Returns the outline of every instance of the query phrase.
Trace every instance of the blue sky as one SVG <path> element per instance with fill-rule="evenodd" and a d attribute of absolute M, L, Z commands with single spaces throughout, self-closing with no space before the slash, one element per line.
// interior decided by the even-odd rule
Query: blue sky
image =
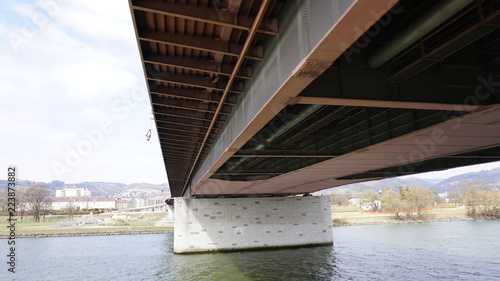
<path fill-rule="evenodd" d="M 19 171 L 18 178 L 39 181 L 63 180 L 68 183 L 88 181 L 101 181 L 131 183 L 138 182 L 163 183 L 167 180 L 154 124 L 152 140 L 146 141 L 144 136 L 151 125 L 150 114 L 151 110 L 128 4 L 125 0 L 88 1 L 78 0 L 51 0 L 29 1 L 7 0 L 2 2 L 0 13 L 0 83 L 0 167 L 17 164 Z M 426 175 L 419 176 L 443 178 L 460 173 L 500 167 L 500 163 L 493 163 Z"/>

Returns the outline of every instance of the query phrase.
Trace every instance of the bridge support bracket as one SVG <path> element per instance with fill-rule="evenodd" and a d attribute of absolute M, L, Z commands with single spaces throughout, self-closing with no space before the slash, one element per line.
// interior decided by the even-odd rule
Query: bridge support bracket
<path fill-rule="evenodd" d="M 184 253 L 222 251 L 236 251 L 256 249 L 327 245 L 333 245 L 331 212 L 329 198 L 325 196 L 310 196 L 306 197 L 236 198 L 211 199 L 175 198 L 175 207 L 174 248 L 174 253 Z"/>

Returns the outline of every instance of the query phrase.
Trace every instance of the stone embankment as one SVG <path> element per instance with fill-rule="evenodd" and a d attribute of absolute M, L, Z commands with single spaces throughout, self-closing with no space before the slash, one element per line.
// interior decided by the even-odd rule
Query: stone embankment
<path fill-rule="evenodd" d="M 125 235 L 148 234 L 160 234 L 173 232 L 173 229 L 166 229 L 162 230 L 147 230 L 125 231 L 106 231 L 84 232 L 72 232 L 50 233 L 46 233 L 24 234 L 17 234 L 15 238 L 33 238 L 56 237 L 65 237 L 88 236 L 97 236 L 120 235 Z M 0 239 L 6 239 L 10 237 L 7 235 L 0 235 Z"/>

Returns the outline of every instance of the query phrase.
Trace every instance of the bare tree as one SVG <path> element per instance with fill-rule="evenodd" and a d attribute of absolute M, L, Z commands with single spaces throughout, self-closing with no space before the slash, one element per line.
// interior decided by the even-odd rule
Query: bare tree
<path fill-rule="evenodd" d="M 379 211 L 381 207 L 380 194 L 374 190 L 372 189 L 367 189 L 362 192 L 363 199 L 364 197 L 363 202 L 368 205 L 371 210 L 371 211 L 375 212 Z"/>
<path fill-rule="evenodd" d="M 23 219 L 26 208 L 26 203 L 24 199 L 24 188 L 17 188 L 15 195 L 15 206 L 16 216 L 20 216 L 20 221 L 24 220 Z M 3 214 L 7 212 L 8 201 L 7 190 L 8 189 L 4 189 L 0 190 L 0 214 Z"/>
<path fill-rule="evenodd" d="M 405 206 L 402 200 L 400 195 L 398 195 L 392 188 L 388 188 L 383 191 L 383 192 L 381 196 L 382 208 L 385 211 L 394 213 L 397 219 L 401 219 L 401 214 L 404 210 L 404 206 Z"/>
<path fill-rule="evenodd" d="M 67 206 L 66 210 L 68 213 L 69 218 L 71 219 L 73 218 L 76 211 L 77 211 L 77 206 L 73 203 L 75 202 L 69 202 L 68 206 Z"/>
<path fill-rule="evenodd" d="M 448 192 L 447 196 L 450 202 L 454 203 L 455 208 L 456 207 L 458 203 L 463 202 L 463 194 L 458 188 L 453 190 L 452 190 Z"/>
<path fill-rule="evenodd" d="M 412 188 L 413 197 L 414 201 L 412 202 L 414 207 L 417 212 L 417 215 L 419 219 L 423 219 L 426 212 L 428 208 L 432 206 L 436 201 L 437 196 L 432 188 L 426 187 L 420 187 L 422 186 L 418 187 Z"/>
<path fill-rule="evenodd" d="M 24 198 L 26 203 L 33 215 L 35 221 L 38 222 L 40 221 L 40 215 L 45 212 L 48 206 L 49 201 L 48 200 L 50 193 L 48 189 L 44 186 L 39 184 L 30 187 L 25 191 Z"/>
<path fill-rule="evenodd" d="M 468 209 L 467 214 L 472 217 L 479 217 L 496 218 L 500 217 L 500 191 L 494 190 L 488 186 L 475 184 L 468 186 L 464 201 Z"/>
<path fill-rule="evenodd" d="M 473 217 L 475 217 L 478 213 L 478 208 L 480 203 L 479 200 L 479 187 L 476 185 L 472 185 L 467 188 L 467 189 L 466 193 L 464 197 L 464 203 L 466 204 L 467 208 L 467 215 Z"/>
<path fill-rule="evenodd" d="M 331 204 L 336 205 L 347 205 L 349 204 L 349 200 L 352 196 L 350 192 L 347 192 L 343 194 L 331 194 L 330 196 L 330 200 Z"/>
<path fill-rule="evenodd" d="M 23 188 L 18 191 L 16 198 L 16 205 L 18 214 L 20 217 L 20 221 L 22 222 L 24 218 L 25 213 L 28 207 L 27 204 L 25 196 L 26 192 L 26 189 Z"/>
<path fill-rule="evenodd" d="M 482 215 L 489 218 L 496 218 L 500 217 L 500 191 L 488 190 L 480 192 L 481 211 L 481 215 Z"/>
<path fill-rule="evenodd" d="M 0 214 L 3 215 L 7 210 L 7 204 L 8 206 L 7 197 L 7 189 L 0 189 Z"/>
<path fill-rule="evenodd" d="M 401 186 L 399 186 L 400 197 L 403 204 L 403 211 L 408 219 L 414 219 L 413 216 L 413 210 L 414 206 L 412 206 L 413 196 L 411 191 L 409 187 L 408 186 L 404 188 Z"/>
<path fill-rule="evenodd" d="M 406 188 L 399 187 L 400 192 L 400 196 L 404 204 L 404 211 L 408 219 L 414 219 L 413 214 L 416 211 L 419 219 L 423 219 L 426 212 L 428 208 L 432 206 L 436 201 L 436 197 L 435 190 L 431 188 L 425 187 L 404 187 Z"/>

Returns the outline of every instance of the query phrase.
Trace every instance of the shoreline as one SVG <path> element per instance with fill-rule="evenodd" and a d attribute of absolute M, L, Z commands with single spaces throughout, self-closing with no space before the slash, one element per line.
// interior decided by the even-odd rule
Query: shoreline
<path fill-rule="evenodd" d="M 174 232 L 173 228 L 169 229 L 149 230 L 127 230 L 105 231 L 91 231 L 69 232 L 40 233 L 29 233 L 17 234 L 14 238 L 39 238 L 62 237 L 98 236 L 123 235 L 155 234 L 161 234 L 172 233 Z M 332 227 L 364 226 L 369 225 L 398 224 L 420 223 L 435 222 L 445 222 L 468 221 L 474 221 L 487 220 L 483 218 L 442 218 L 440 219 L 412 220 L 377 221 L 367 222 L 338 223 L 333 222 Z M 0 234 L 0 239 L 8 239 L 9 235 Z"/>
<path fill-rule="evenodd" d="M 149 234 L 158 234 L 173 233 L 173 229 L 162 229 L 160 230 L 125 230 L 119 231 L 121 230 L 111 231 L 93 231 L 71 232 L 42 233 L 17 234 L 16 234 L 15 238 L 40 238 L 61 237 L 69 237 L 92 236 L 99 236 L 122 235 L 126 235 Z M 0 235 L 0 239 L 8 239 L 10 235 Z"/>
<path fill-rule="evenodd" d="M 332 223 L 332 227 L 358 226 L 370 225 L 393 224 L 403 224 L 416 223 L 439 222 L 446 222 L 467 221 L 471 221 L 486 220 L 488 219 L 480 218 L 442 218 L 440 219 L 436 219 L 414 220 L 405 220 L 383 221 L 364 222 L 342 223 Z"/>

